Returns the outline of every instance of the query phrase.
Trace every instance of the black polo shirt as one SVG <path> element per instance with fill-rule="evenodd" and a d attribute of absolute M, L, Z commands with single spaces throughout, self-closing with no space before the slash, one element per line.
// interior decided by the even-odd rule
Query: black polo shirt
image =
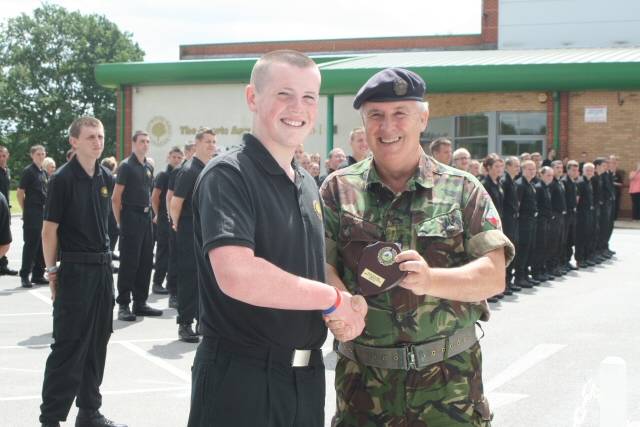
<path fill-rule="evenodd" d="M 8 244 L 12 242 L 12 237 L 10 227 L 10 213 L 8 204 L 6 199 L 2 193 L 0 193 L 0 245 L 4 245 Z"/>
<path fill-rule="evenodd" d="M 10 172 L 8 168 L 4 168 L 0 167 L 0 193 L 4 196 L 7 201 L 10 200 L 10 194 L 9 196 L 10 188 Z"/>
<path fill-rule="evenodd" d="M 190 217 L 193 215 L 192 202 L 192 197 L 197 178 L 206 165 L 201 160 L 194 156 L 182 166 L 176 176 L 174 190 L 174 196 L 179 197 L 184 199 L 181 212 L 180 217 Z"/>
<path fill-rule="evenodd" d="M 535 186 L 523 176 L 515 181 L 518 198 L 520 202 L 519 208 L 520 218 L 524 219 L 536 217 L 538 214 L 538 210 Z"/>
<path fill-rule="evenodd" d="M 59 224 L 58 233 L 60 248 L 63 252 L 109 252 L 108 220 L 112 183 L 113 178 L 108 170 L 96 161 L 94 177 L 90 177 L 84 170 L 75 156 L 71 160 L 55 172 L 50 179 L 49 188 L 49 194 L 45 208 L 45 220 Z"/>
<path fill-rule="evenodd" d="M 168 190 L 169 176 L 173 169 L 172 165 L 167 165 L 166 171 L 161 171 L 156 177 L 154 181 L 154 188 L 160 190 L 160 203 L 158 215 L 159 216 L 164 214 L 166 216 L 167 212 L 166 199 L 166 195 Z"/>
<path fill-rule="evenodd" d="M 150 199 L 153 181 L 153 168 L 145 159 L 144 163 L 140 163 L 135 154 L 131 154 L 119 167 L 116 183 L 125 186 L 122 196 L 122 204 L 125 208 L 126 206 L 139 207 L 147 207 L 151 206 Z"/>
<path fill-rule="evenodd" d="M 575 212 L 577 205 L 577 190 L 576 183 L 567 174 L 560 179 L 561 183 L 564 187 L 565 191 L 565 197 L 567 209 L 568 212 Z"/>
<path fill-rule="evenodd" d="M 489 194 L 498 212 L 501 219 L 505 218 L 504 217 L 504 192 L 501 184 L 499 180 L 496 183 L 488 174 L 480 180 L 488 194 Z"/>
<path fill-rule="evenodd" d="M 503 188 L 504 193 L 504 197 L 503 204 L 504 202 L 503 211 L 505 216 L 513 218 L 517 218 L 519 211 L 520 202 L 518 198 L 517 189 L 515 182 L 509 173 L 505 173 L 501 180 L 501 184 Z"/>
<path fill-rule="evenodd" d="M 213 274 L 208 255 L 209 250 L 223 246 L 244 246 L 252 249 L 257 256 L 294 275 L 324 282 L 324 239 L 320 200 L 317 185 L 309 173 L 294 165 L 295 183 L 291 181 L 272 156 L 256 138 L 248 134 L 243 137 L 245 145 L 233 152 L 217 157 L 210 161 L 201 174 L 194 191 L 194 226 L 197 254 L 200 294 L 200 323 L 205 336 L 218 336 L 247 345 L 261 345 L 303 349 L 319 349 L 325 340 L 327 332 L 320 311 L 284 310 L 258 307 L 230 298 L 221 291 Z"/>
<path fill-rule="evenodd" d="M 553 212 L 551 194 L 549 187 L 543 181 L 539 179 L 535 185 L 537 206 L 538 212 L 538 220 L 548 219 L 552 219 L 554 217 Z"/>
<path fill-rule="evenodd" d="M 45 171 L 39 168 L 33 163 L 25 168 L 22 175 L 19 185 L 19 187 L 25 191 L 25 199 L 24 201 L 25 209 L 34 208 L 41 208 L 44 206 L 47 195 L 47 189 L 48 177 Z"/>
<path fill-rule="evenodd" d="M 587 176 L 583 176 L 578 179 L 576 186 L 577 194 L 578 198 L 577 209 L 578 214 L 585 215 L 589 213 L 594 210 L 594 197 L 593 188 L 591 184 L 591 180 L 586 177 Z"/>
<path fill-rule="evenodd" d="M 549 186 L 549 190 L 551 194 L 552 202 L 552 208 L 555 213 L 560 214 L 567 214 L 567 205 L 566 201 L 565 188 L 559 180 L 554 177 L 553 180 Z"/>

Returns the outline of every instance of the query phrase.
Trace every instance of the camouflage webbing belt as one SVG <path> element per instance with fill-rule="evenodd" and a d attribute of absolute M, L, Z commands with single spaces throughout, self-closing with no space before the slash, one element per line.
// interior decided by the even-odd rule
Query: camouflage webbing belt
<path fill-rule="evenodd" d="M 367 366 L 389 369 L 418 370 L 439 362 L 465 351 L 477 342 L 474 325 L 460 330 L 449 337 L 421 344 L 408 344 L 401 347 L 370 347 L 351 342 L 339 343 L 338 352 L 349 359 Z"/>

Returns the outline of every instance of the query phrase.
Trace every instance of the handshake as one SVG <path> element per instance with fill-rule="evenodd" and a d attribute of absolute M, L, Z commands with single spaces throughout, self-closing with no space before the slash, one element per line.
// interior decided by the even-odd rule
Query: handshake
<path fill-rule="evenodd" d="M 361 334 L 365 325 L 365 318 L 368 308 L 366 301 L 361 295 L 353 295 L 344 291 L 340 291 L 341 302 L 335 311 L 324 317 L 325 323 L 338 341 L 344 342 L 352 340 Z"/>

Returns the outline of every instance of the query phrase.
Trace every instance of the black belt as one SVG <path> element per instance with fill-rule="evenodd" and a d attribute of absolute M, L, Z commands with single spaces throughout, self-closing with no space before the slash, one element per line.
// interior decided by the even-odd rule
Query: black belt
<path fill-rule="evenodd" d="M 139 213 L 148 213 L 152 210 L 150 206 L 143 206 L 127 205 L 123 205 L 124 209 Z"/>
<path fill-rule="evenodd" d="M 61 252 L 61 262 L 66 263 L 98 264 L 110 264 L 112 259 L 110 252 L 102 252 L 98 253 L 86 252 Z"/>
<path fill-rule="evenodd" d="M 233 342 L 224 338 L 204 336 L 201 344 L 213 349 L 216 347 L 224 351 L 235 355 L 264 361 L 266 364 L 271 358 L 271 362 L 294 368 L 300 367 L 315 366 L 323 365 L 322 351 L 320 349 L 304 350 L 280 347 L 256 346 L 249 346 Z"/>

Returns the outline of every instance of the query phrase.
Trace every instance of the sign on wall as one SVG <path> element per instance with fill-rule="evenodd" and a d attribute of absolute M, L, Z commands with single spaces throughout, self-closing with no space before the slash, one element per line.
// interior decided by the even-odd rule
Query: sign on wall
<path fill-rule="evenodd" d="M 585 123 L 607 123 L 607 106 L 591 106 L 589 107 L 585 107 L 584 119 Z"/>

